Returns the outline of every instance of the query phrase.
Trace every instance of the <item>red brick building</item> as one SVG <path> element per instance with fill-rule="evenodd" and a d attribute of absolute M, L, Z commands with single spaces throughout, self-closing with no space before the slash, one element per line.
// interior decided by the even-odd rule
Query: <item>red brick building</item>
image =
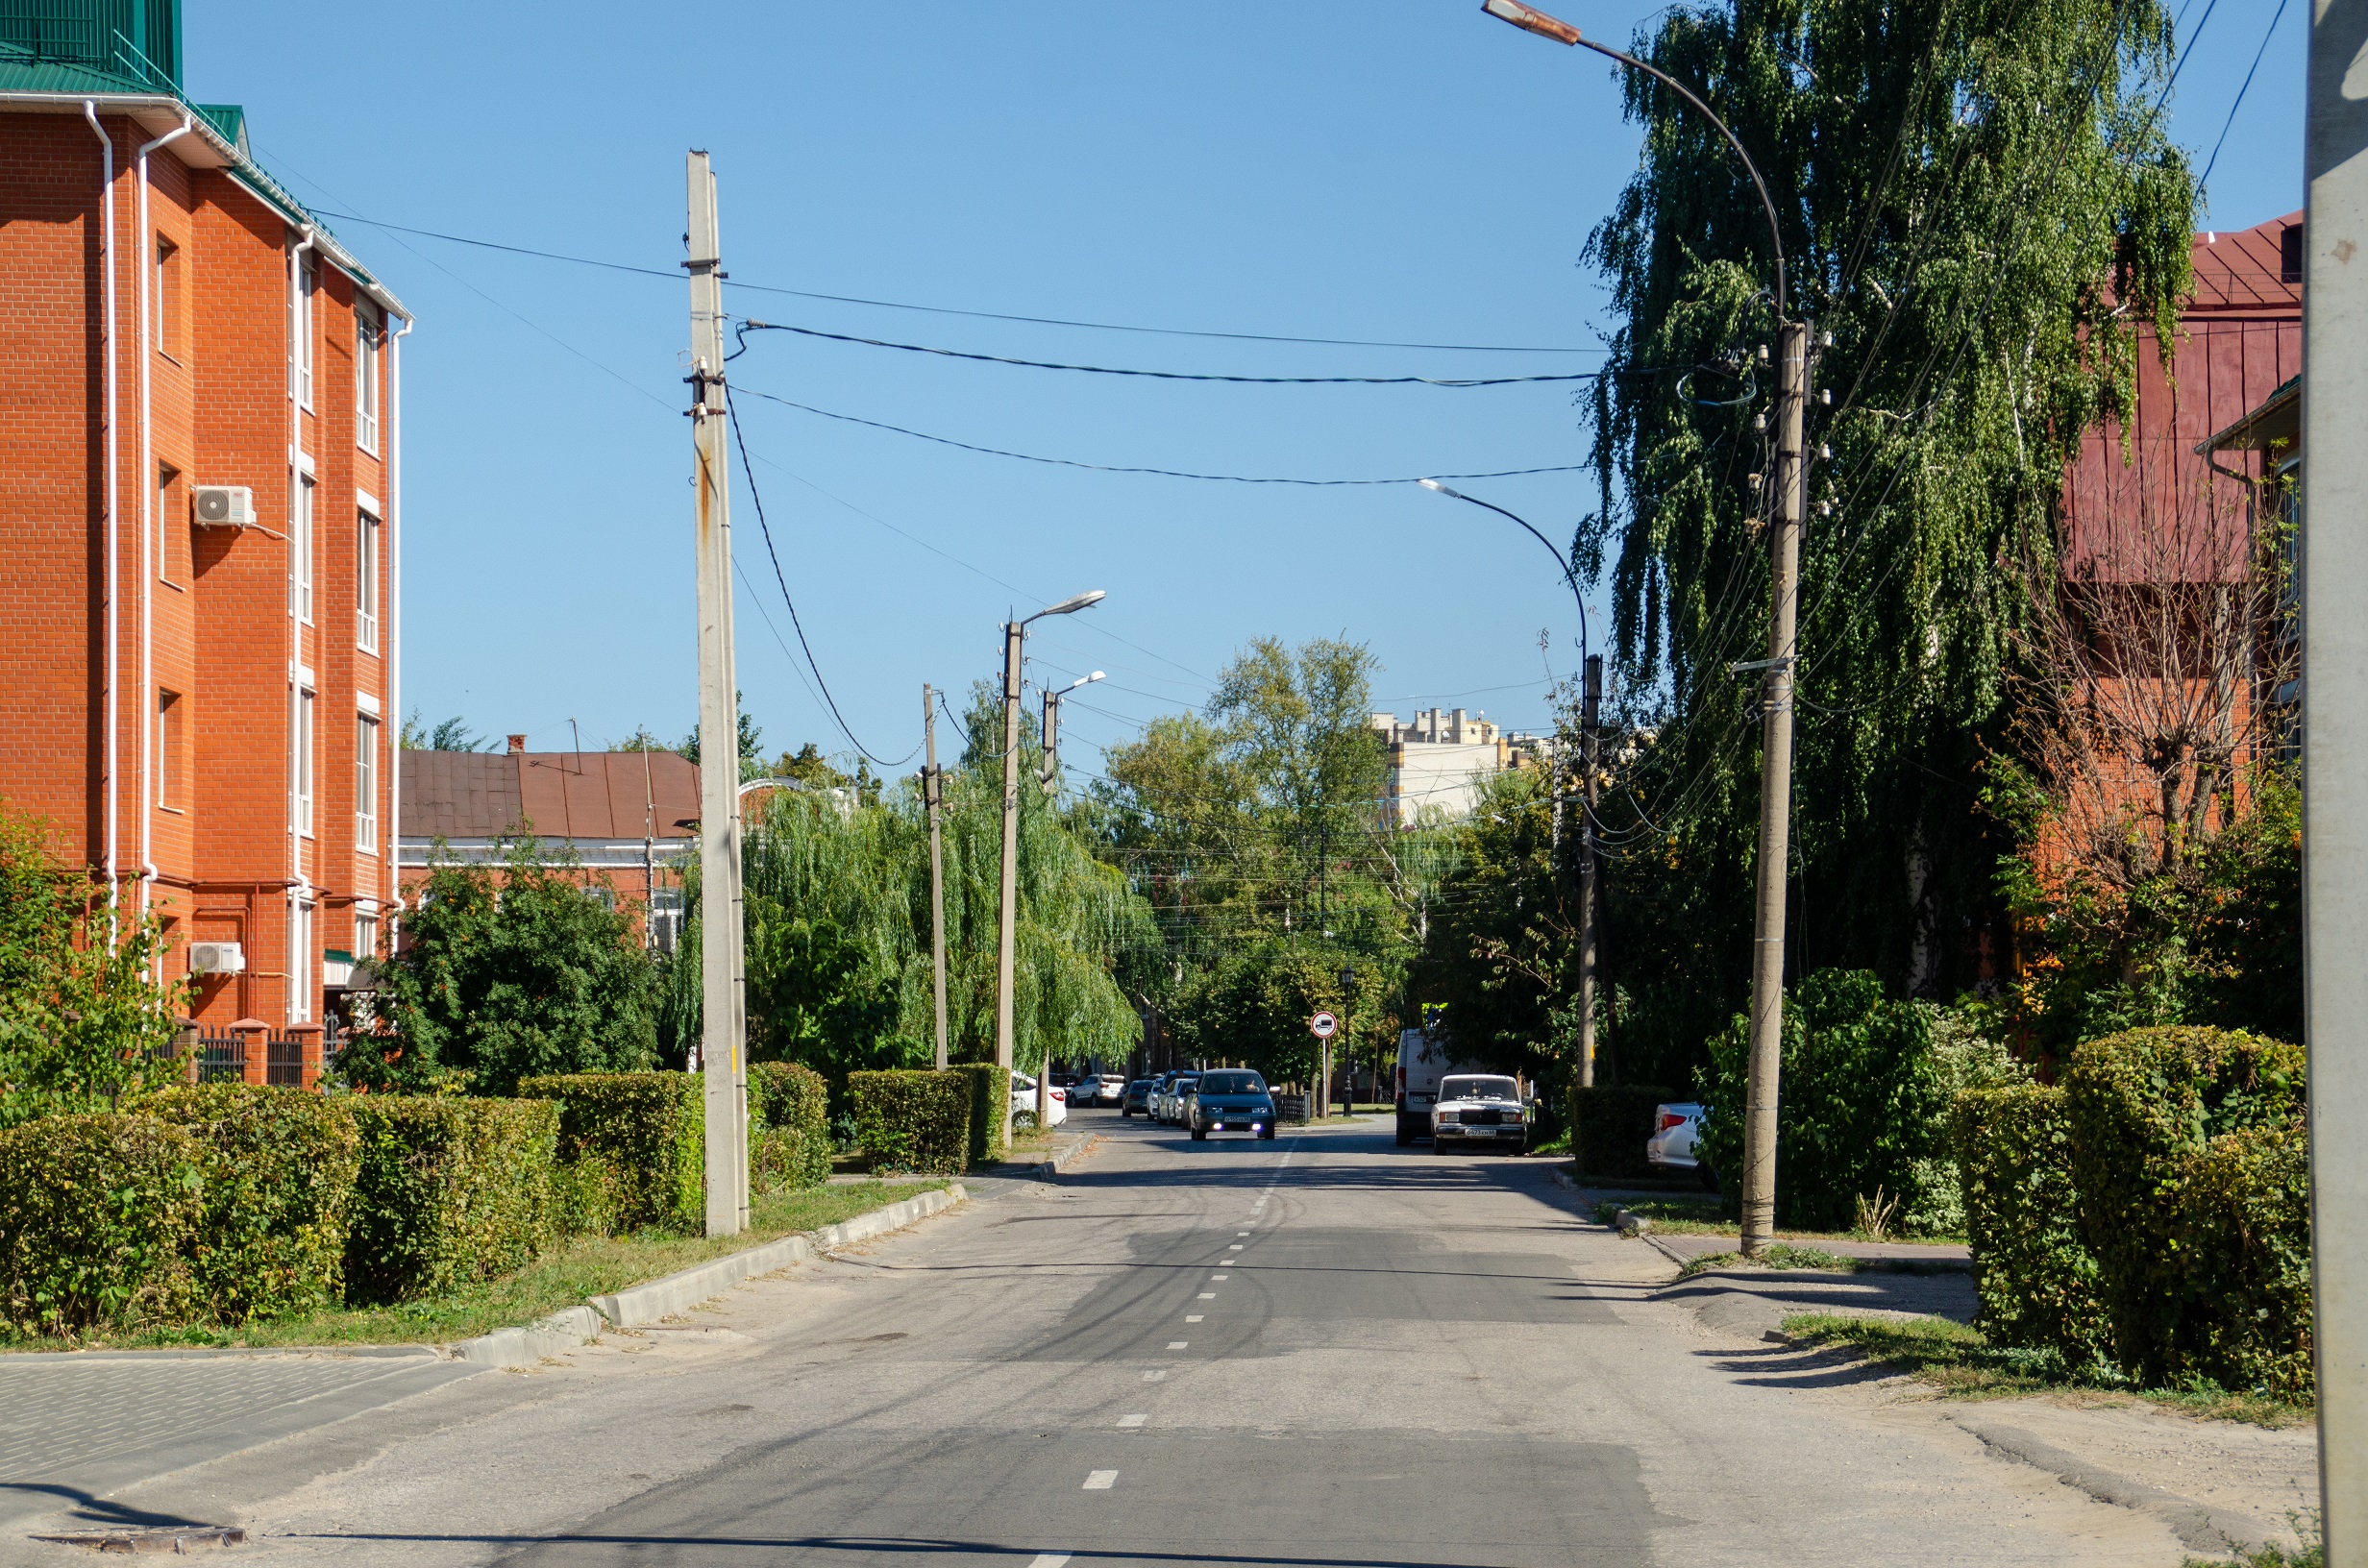
<path fill-rule="evenodd" d="M 154 913 L 171 937 L 165 973 L 191 977 L 190 1010 L 201 1027 L 256 1018 L 277 1034 L 312 1035 L 324 1015 L 324 964 L 375 947 L 397 904 L 397 772 L 390 765 L 400 696 L 400 338 L 411 322 L 400 300 L 250 157 L 239 108 L 195 105 L 181 91 L 179 0 L 51 0 L 0 10 L 0 793 L 15 810 L 39 813 L 123 910 Z"/>

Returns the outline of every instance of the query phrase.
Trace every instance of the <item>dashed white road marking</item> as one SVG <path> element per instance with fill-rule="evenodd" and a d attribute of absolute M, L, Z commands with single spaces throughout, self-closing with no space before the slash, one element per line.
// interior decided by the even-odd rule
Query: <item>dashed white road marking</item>
<path fill-rule="evenodd" d="M 1129 1413 L 1119 1418 L 1117 1426 L 1121 1428 L 1139 1428 L 1145 1425 L 1148 1413 Z"/>
<path fill-rule="evenodd" d="M 1185 1320 L 1188 1324 L 1199 1322 L 1204 1320 L 1204 1314 L 1187 1314 Z"/>
<path fill-rule="evenodd" d="M 1070 1561 L 1071 1555 L 1064 1553 L 1045 1553 L 1037 1555 L 1030 1564 L 1028 1568 L 1061 1568 Z"/>
<path fill-rule="evenodd" d="M 1199 1292 L 1196 1299 L 1203 1300 L 1212 1300 L 1216 1299 L 1216 1292 Z"/>
<path fill-rule="evenodd" d="M 1228 1244 L 1228 1250 L 1245 1250 L 1242 1243 Z"/>
<path fill-rule="evenodd" d="M 1164 1381 L 1166 1374 L 1165 1370 L 1152 1370 L 1145 1373 L 1143 1381 L 1149 1383 Z M 1172 1345 L 1171 1348 L 1183 1348 L 1179 1345 Z"/>
<path fill-rule="evenodd" d="M 1211 1282 L 1216 1283 L 1224 1282 L 1228 1280 L 1230 1276 L 1221 1273 L 1210 1276 Z"/>
<path fill-rule="evenodd" d="M 1093 1470 L 1084 1482 L 1081 1489 L 1111 1489 L 1120 1472 L 1113 1470 Z"/>
<path fill-rule="evenodd" d="M 1172 1351 L 1179 1351 L 1188 1348 L 1188 1341 L 1172 1341 L 1167 1344 L 1167 1349 Z"/>
<path fill-rule="evenodd" d="M 1246 1237 L 1249 1236 L 1251 1233 L 1247 1231 L 1238 1231 L 1236 1236 Z"/>

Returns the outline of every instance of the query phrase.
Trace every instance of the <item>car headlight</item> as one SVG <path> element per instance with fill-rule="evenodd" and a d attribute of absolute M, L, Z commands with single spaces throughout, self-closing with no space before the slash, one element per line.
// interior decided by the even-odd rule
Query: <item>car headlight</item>
<path fill-rule="evenodd" d="M 1443 1110 L 1436 1113 L 1435 1119 L 1441 1123 L 1456 1123 L 1459 1118 L 1459 1114 L 1451 1110 Z"/>

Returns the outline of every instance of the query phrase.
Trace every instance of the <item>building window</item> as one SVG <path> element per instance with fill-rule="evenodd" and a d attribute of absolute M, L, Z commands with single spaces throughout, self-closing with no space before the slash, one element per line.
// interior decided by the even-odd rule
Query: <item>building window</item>
<path fill-rule="evenodd" d="M 369 717 L 359 717 L 357 725 L 357 849 L 373 851 L 377 846 L 377 788 L 379 722 Z"/>
<path fill-rule="evenodd" d="M 298 403 L 307 409 L 313 408 L 314 351 L 314 302 L 317 290 L 317 272 L 308 260 L 300 264 L 298 285 L 289 322 L 291 377 L 292 391 Z"/>
<path fill-rule="evenodd" d="M 310 477 L 299 475 L 295 497 L 295 514 L 291 519 L 290 538 L 291 576 L 290 612 L 308 625 L 313 619 L 314 544 L 314 481 Z"/>
<path fill-rule="evenodd" d="M 357 595 L 358 599 L 358 644 L 362 649 L 376 651 L 379 646 L 379 561 L 380 521 L 366 510 L 358 514 Z"/>
<path fill-rule="evenodd" d="M 293 785 L 292 818 L 296 831 L 308 837 L 313 833 L 313 757 L 315 693 L 308 689 L 297 688 L 292 741 L 294 754 L 291 771 Z"/>
<path fill-rule="evenodd" d="M 358 306 L 355 313 L 356 332 L 355 359 L 357 378 L 356 400 L 358 443 L 363 450 L 376 453 L 379 448 L 379 365 L 380 323 L 366 306 Z"/>
<path fill-rule="evenodd" d="M 172 562 L 169 543 L 175 532 L 173 526 L 177 513 L 179 473 L 169 466 L 160 466 L 156 486 L 154 531 L 155 571 L 160 579 L 170 581 Z"/>
<path fill-rule="evenodd" d="M 183 319 L 183 267 L 180 248 L 160 233 L 156 237 L 156 259 L 153 297 L 152 342 L 158 352 L 177 360 L 181 357 L 181 326 Z"/>
<path fill-rule="evenodd" d="M 183 796 L 183 704 L 179 694 L 161 690 L 158 694 L 158 747 L 156 767 L 157 805 L 169 809 L 178 808 Z"/>
<path fill-rule="evenodd" d="M 357 963 L 374 960 L 378 955 L 378 936 L 379 922 L 376 914 L 357 914 L 354 920 L 353 954 Z"/>
<path fill-rule="evenodd" d="M 301 898 L 290 903 L 290 946 L 288 1019 L 292 1022 L 309 1020 L 313 969 L 312 930 L 313 904 Z"/>

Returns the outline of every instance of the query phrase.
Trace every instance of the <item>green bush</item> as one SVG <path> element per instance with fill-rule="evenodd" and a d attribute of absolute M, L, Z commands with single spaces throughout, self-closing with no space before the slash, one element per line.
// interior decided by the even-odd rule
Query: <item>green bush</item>
<path fill-rule="evenodd" d="M 555 1101 L 559 1108 L 557 1156 L 567 1173 L 561 1180 L 572 1230 L 617 1235 L 651 1228 L 700 1232 L 704 1226 L 703 1078 L 684 1072 L 622 1072 L 542 1075 L 520 1079 L 517 1091 L 523 1100 Z"/>
<path fill-rule="evenodd" d="M 974 1165 L 1001 1158 L 1006 1152 L 1003 1112 L 1010 1098 L 1011 1070 L 989 1064 L 957 1064 L 949 1070 L 968 1075 L 969 1131 L 967 1150 L 968 1164 Z"/>
<path fill-rule="evenodd" d="M 1654 1135 L 1657 1105 L 1682 1101 L 1685 1096 L 1665 1087 L 1620 1086 L 1573 1087 L 1568 1097 L 1572 1153 L 1578 1170 L 1584 1174 L 1626 1179 L 1656 1174 L 1646 1160 L 1646 1141 Z"/>
<path fill-rule="evenodd" d="M 876 1171 L 960 1172 L 971 1144 L 972 1103 L 974 1081 L 950 1069 L 858 1072 L 849 1074 L 849 1092 L 856 1119 L 858 1145 Z"/>
<path fill-rule="evenodd" d="M 352 1100 L 360 1144 L 355 1212 L 348 1237 L 345 1271 L 348 1305 L 374 1305 L 433 1294 L 521 1267 L 556 1241 L 559 1225 L 555 1179 L 561 1107 L 549 1101 L 370 1094 Z"/>
<path fill-rule="evenodd" d="M 2099 1264 L 2116 1359 L 2133 1377 L 2156 1386 L 2206 1381 L 2235 1389 L 2287 1390 L 2306 1386 L 2308 1373 L 2307 1205 L 2303 1126 L 2305 1060 L 2299 1047 L 2238 1032 L 2183 1026 L 2137 1029 L 2085 1042 L 2076 1049 L 2064 1080 L 2083 1233 Z"/>
<path fill-rule="evenodd" d="M 1916 1002 L 1887 1000 L 1877 976 L 1867 971 L 1821 970 L 1811 973 L 1784 999 L 1776 1181 L 1778 1223 L 1792 1229 L 1838 1231 L 1854 1227 L 1858 1197 L 1897 1196 L 1903 1215 L 1929 1209 L 1925 1188 L 1939 1177 L 1933 1159 L 1940 1144 L 1949 1094 L 1933 1047 L 1933 1019 Z M 1709 1044 L 1713 1064 L 1702 1075 L 1698 1095 L 1708 1108 L 1695 1147 L 1719 1171 L 1740 1171 L 1748 1062 L 1748 1019 L 1740 1015 Z"/>
<path fill-rule="evenodd" d="M 220 1084 L 165 1090 L 139 1101 L 138 1110 L 184 1128 L 204 1145 L 205 1213 L 188 1253 L 206 1315 L 225 1324 L 301 1312 L 338 1304 L 360 1145 L 348 1097 L 329 1098 L 299 1088 Z"/>
<path fill-rule="evenodd" d="M 1958 1157 L 1977 1298 L 1977 1325 L 1990 1343 L 2008 1347 L 2055 1350 L 2074 1370 L 2108 1365 L 2109 1336 L 2095 1258 L 2081 1237 L 2073 1169 L 2071 1125 L 2062 1089 L 2033 1084 L 1967 1090 L 1955 1100 L 1951 1143 Z"/>
<path fill-rule="evenodd" d="M 136 1327 L 186 1320 L 201 1297 L 186 1259 L 205 1215 L 205 1148 L 186 1130 L 148 1115 L 106 1113 L 47 1116 L 0 1133 L 0 1315 L 17 1332 L 61 1334 L 100 1326 Z"/>
<path fill-rule="evenodd" d="M 827 1084 L 819 1073 L 800 1064 L 769 1062 L 750 1066 L 752 1188 L 759 1193 L 823 1185 L 830 1175 L 832 1144 L 829 1129 Z"/>

